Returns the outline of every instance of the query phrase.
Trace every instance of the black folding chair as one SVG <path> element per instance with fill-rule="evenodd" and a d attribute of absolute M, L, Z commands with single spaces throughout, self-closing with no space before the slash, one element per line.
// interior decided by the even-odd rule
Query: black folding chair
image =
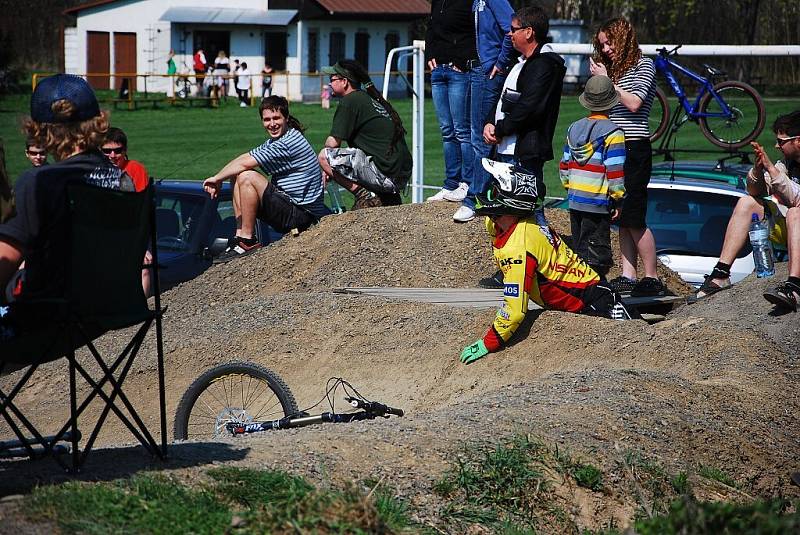
<path fill-rule="evenodd" d="M 6 342 L 0 342 L 0 374 L 27 367 L 14 387 L 7 392 L 0 390 L 0 413 L 18 439 L 0 443 L 0 456 L 25 456 L 32 458 L 51 455 L 65 468 L 70 468 L 60 455 L 71 449 L 72 457 L 71 468 L 76 471 L 84 463 L 110 411 L 118 417 L 148 452 L 163 459 L 166 455 L 166 415 L 160 295 L 157 277 L 152 277 L 156 309 L 150 310 L 141 285 L 142 263 L 149 241 L 154 267 L 157 263 L 153 187 L 152 183 L 143 193 L 124 192 L 77 184 L 67 186 L 68 220 L 64 222 L 68 244 L 64 258 L 49 258 L 46 265 L 27 265 L 26 270 L 32 276 L 63 276 L 63 295 L 45 296 L 13 303 L 9 309 L 21 326 L 19 335 Z M 63 357 L 68 359 L 70 416 L 54 436 L 43 436 L 13 401 L 41 364 Z M 123 389 L 124 382 L 153 323 L 155 327 L 160 413 L 160 443 L 155 440 Z M 106 332 L 137 325 L 136 333 L 114 359 L 104 358 L 92 342 Z M 102 408 L 81 450 L 78 420 L 92 401 L 101 399 Z M 81 364 L 75 357 L 75 349 L 87 347 L 101 371 Z M 90 392 L 78 403 L 77 380 L 78 374 L 90 386 Z"/>

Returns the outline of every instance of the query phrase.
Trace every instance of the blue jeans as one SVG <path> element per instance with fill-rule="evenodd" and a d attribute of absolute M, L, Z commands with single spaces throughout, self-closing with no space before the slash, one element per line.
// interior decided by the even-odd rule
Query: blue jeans
<path fill-rule="evenodd" d="M 490 112 L 493 114 L 501 93 L 506 75 L 497 75 L 491 79 L 479 69 L 471 69 L 470 74 L 471 108 L 471 142 L 474 155 L 473 174 L 468 193 L 463 204 L 473 209 L 475 205 L 475 195 L 484 192 L 488 184 L 489 174 L 482 168 L 481 159 L 488 156 L 492 146 L 487 144 L 483 140 L 483 130 Z"/>
<path fill-rule="evenodd" d="M 461 181 L 468 184 L 472 182 L 474 155 L 470 139 L 470 73 L 460 72 L 447 65 L 439 65 L 431 72 L 431 86 L 433 102 L 442 136 L 445 168 L 444 188 L 451 191 L 456 189 Z"/>

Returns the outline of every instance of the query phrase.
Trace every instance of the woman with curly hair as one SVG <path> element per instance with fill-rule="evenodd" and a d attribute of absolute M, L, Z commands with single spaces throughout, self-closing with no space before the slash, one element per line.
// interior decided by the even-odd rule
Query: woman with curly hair
<path fill-rule="evenodd" d="M 629 292 L 635 296 L 655 296 L 664 294 L 664 284 L 657 278 L 655 241 L 652 232 L 646 227 L 647 189 L 652 168 L 652 156 L 649 136 L 648 119 L 656 89 L 654 64 L 652 60 L 642 55 L 634 29 L 625 18 L 615 18 L 604 23 L 597 32 L 593 40 L 594 54 L 590 59 L 590 74 L 609 76 L 620 96 L 620 102 L 611 110 L 609 118 L 623 130 L 625 135 L 626 157 L 624 168 L 626 196 L 619 220 L 622 275 L 609 282 L 619 292 Z M 642 260 L 645 276 L 637 282 L 637 260 L 640 256 Z"/>

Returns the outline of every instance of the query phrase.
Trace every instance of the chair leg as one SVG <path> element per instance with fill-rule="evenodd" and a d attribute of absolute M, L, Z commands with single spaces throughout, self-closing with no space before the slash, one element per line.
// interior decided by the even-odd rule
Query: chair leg
<path fill-rule="evenodd" d="M 77 411 L 76 386 L 76 362 L 74 350 L 70 350 L 68 355 L 69 365 L 70 399 L 70 423 L 72 435 L 71 439 L 72 447 L 72 470 L 78 472 L 80 465 L 80 453 L 78 447 L 78 440 L 79 440 L 77 419 L 78 415 Z"/>

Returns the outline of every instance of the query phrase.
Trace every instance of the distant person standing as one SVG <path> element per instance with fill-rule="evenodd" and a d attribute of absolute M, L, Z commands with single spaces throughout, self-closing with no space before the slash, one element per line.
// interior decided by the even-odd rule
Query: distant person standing
<path fill-rule="evenodd" d="M 205 77 L 208 66 L 206 58 L 203 49 L 199 48 L 193 56 L 193 68 L 196 75 L 195 81 L 196 79 L 197 94 L 201 96 L 205 83 Z"/>
<path fill-rule="evenodd" d="M 270 97 L 272 93 L 272 86 L 274 70 L 269 62 L 265 62 L 264 66 L 261 72 L 262 78 L 262 98 Z"/>
<path fill-rule="evenodd" d="M 445 179 L 442 189 L 426 200 L 432 202 L 444 200 L 462 202 L 472 180 L 474 155 L 470 139 L 470 67 L 478 62 L 475 46 L 475 33 L 472 22 L 472 0 L 433 0 L 426 39 L 427 66 L 431 71 L 431 90 L 443 144 L 445 172 Z"/>
<path fill-rule="evenodd" d="M 167 93 L 168 97 L 174 97 L 175 93 L 175 76 L 177 72 L 177 68 L 174 60 L 175 52 L 171 49 L 168 55 L 167 64 L 168 86 Z"/>
<path fill-rule="evenodd" d="M 230 73 L 230 61 L 224 50 L 220 50 L 215 61 L 214 68 L 214 73 L 216 77 L 216 85 L 220 92 L 220 98 L 225 98 L 228 93 L 228 81 Z"/>
<path fill-rule="evenodd" d="M 652 169 L 652 154 L 649 136 L 649 116 L 656 89 L 654 64 L 652 60 L 642 55 L 634 29 L 628 21 L 622 18 L 615 18 L 604 23 L 594 37 L 594 57 L 590 58 L 590 70 L 592 75 L 604 75 L 610 78 L 619 94 L 620 102 L 610 111 L 609 119 L 624 130 L 626 153 L 624 171 L 626 196 L 619 220 L 619 234 L 622 275 L 608 282 L 620 293 L 630 292 L 632 296 L 657 296 L 665 294 L 665 288 L 657 273 L 656 248 L 654 236 L 646 223 L 647 201 L 647 191 Z M 639 256 L 642 261 L 645 276 L 637 282 L 637 266 Z"/>
<path fill-rule="evenodd" d="M 233 86 L 237 93 L 237 96 L 239 96 L 238 89 L 238 80 L 239 80 L 238 76 L 241 69 L 240 59 L 234 59 L 233 76 Z"/>
<path fill-rule="evenodd" d="M 237 78 L 237 84 L 236 88 L 240 101 L 240 107 L 247 107 L 249 104 L 249 93 L 251 81 L 251 75 L 246 62 L 242 62 L 239 68 L 239 75 Z"/>
<path fill-rule="evenodd" d="M 514 12 L 508 0 L 474 0 L 472 7 L 476 37 L 476 47 L 480 62 L 470 69 L 471 115 L 471 142 L 474 154 L 473 171 L 473 178 L 463 199 L 463 203 L 453 216 L 455 222 L 467 222 L 475 217 L 475 196 L 484 192 L 488 184 L 489 176 L 482 165 L 481 160 L 489 155 L 491 148 L 484 140 L 483 132 L 485 120 L 494 110 L 507 74 L 517 55 L 512 46 L 510 34 L 510 24 Z"/>
<path fill-rule="evenodd" d="M 121 129 L 114 127 L 109 127 L 102 145 L 101 150 L 115 166 L 127 173 L 132 180 L 136 191 L 142 191 L 147 188 L 149 180 L 148 174 L 145 168 L 140 162 L 128 159 L 127 152 L 128 142 L 126 134 Z"/>

